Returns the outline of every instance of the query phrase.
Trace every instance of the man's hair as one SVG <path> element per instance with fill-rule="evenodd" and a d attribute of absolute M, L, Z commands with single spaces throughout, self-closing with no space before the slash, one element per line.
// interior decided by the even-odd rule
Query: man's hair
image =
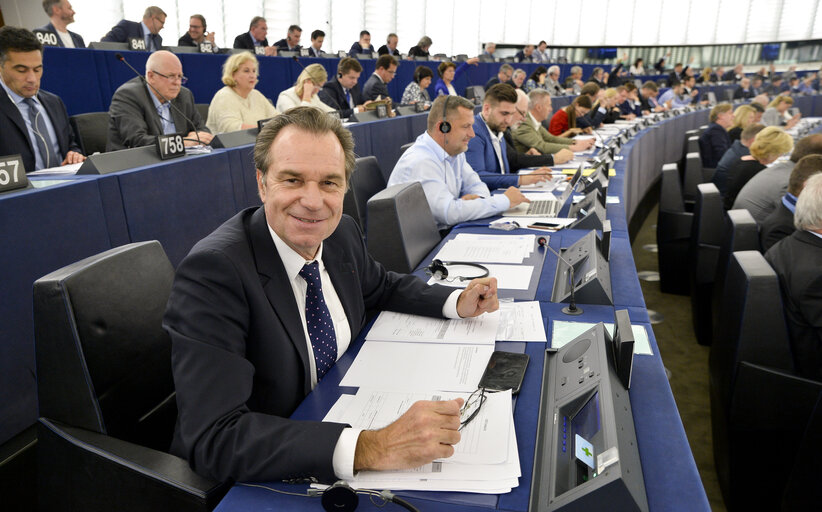
<path fill-rule="evenodd" d="M 143 17 L 143 19 L 151 18 L 155 16 L 161 16 L 167 17 L 167 14 L 160 7 L 156 6 L 150 6 L 146 8 Z"/>
<path fill-rule="evenodd" d="M 438 124 L 445 118 L 447 120 L 453 119 L 453 115 L 461 108 L 467 109 L 473 112 L 474 104 L 470 101 L 460 96 L 454 96 L 445 95 L 436 97 L 429 111 L 427 121 L 427 130 L 432 133 Z M 447 111 L 443 112 L 447 101 Z"/>
<path fill-rule="evenodd" d="M 302 32 L 302 31 L 301 27 L 295 24 L 289 26 L 287 31 L 289 34 L 297 31 Z"/>
<path fill-rule="evenodd" d="M 796 163 L 807 155 L 816 154 L 822 154 L 822 134 L 817 134 L 806 135 L 798 141 L 790 157 L 791 162 Z"/>
<path fill-rule="evenodd" d="M 390 39 L 393 37 L 396 37 L 398 40 L 398 35 L 394 33 L 389 33 L 386 38 L 386 43 L 390 43 Z"/>
<path fill-rule="evenodd" d="M 677 79 L 673 79 L 669 85 L 670 89 L 671 88 L 681 85 L 683 83 L 679 80 Z"/>
<path fill-rule="evenodd" d="M 748 104 L 748 105 L 756 111 L 760 113 L 764 113 L 765 109 L 760 103 L 756 101 L 752 101 L 752 102 Z"/>
<path fill-rule="evenodd" d="M 485 95 L 483 102 L 488 104 L 493 107 L 497 105 L 501 102 L 507 102 L 516 104 L 518 98 L 514 87 L 509 84 L 503 83 L 498 83 L 489 88 Z"/>
<path fill-rule="evenodd" d="M 674 64 L 674 67 L 680 67 L 684 65 L 680 62 L 678 62 Z"/>
<path fill-rule="evenodd" d="M 51 17 L 53 13 L 52 14 L 52 9 L 55 5 L 60 4 L 62 0 L 43 0 L 42 4 L 43 8 L 47 15 L 47 16 Z"/>
<path fill-rule="evenodd" d="M 521 68 L 517 68 L 517 69 L 513 71 L 512 78 L 516 76 L 526 76 L 526 72 L 525 70 Z"/>
<path fill-rule="evenodd" d="M 361 39 L 364 35 L 366 35 L 370 36 L 371 35 L 369 31 L 365 30 L 362 30 L 359 35 Z"/>
<path fill-rule="evenodd" d="M 781 127 L 775 126 L 769 126 L 758 133 L 750 147 L 750 154 L 759 160 L 771 159 L 791 151 L 793 147 L 793 140 L 791 136 L 784 131 Z"/>
<path fill-rule="evenodd" d="M 538 46 L 544 44 L 548 45 L 546 44 L 548 43 L 544 40 L 540 40 L 538 44 L 536 45 Z"/>
<path fill-rule="evenodd" d="M 586 82 L 582 87 L 580 93 L 582 95 L 587 95 L 592 97 L 597 95 L 600 89 L 600 87 L 596 83 L 592 82 Z"/>
<path fill-rule="evenodd" d="M 376 69 L 380 69 L 380 68 L 388 70 L 393 65 L 398 65 L 396 59 L 391 55 L 386 54 L 379 57 L 376 62 Z"/>
<path fill-rule="evenodd" d="M 554 73 L 558 74 L 560 73 L 560 69 L 559 66 L 555 65 L 553 65 L 549 67 L 547 71 L 548 73 L 548 75 L 554 74 Z"/>
<path fill-rule="evenodd" d="M 264 17 L 260 16 L 256 16 L 252 18 L 252 19 L 249 26 L 249 30 L 253 29 L 258 23 L 266 21 Z"/>
<path fill-rule="evenodd" d="M 656 83 L 650 80 L 645 82 L 642 85 L 642 89 L 647 89 L 655 93 L 658 92 L 658 87 Z"/>
<path fill-rule="evenodd" d="M 430 47 L 433 43 L 432 39 L 428 36 L 422 36 L 418 42 L 417 46 L 421 48 L 426 47 Z"/>
<path fill-rule="evenodd" d="M 822 229 L 822 174 L 817 173 L 806 180 L 804 187 L 797 201 L 794 217 L 794 224 L 797 229 L 802 230 L 817 230 Z"/>
<path fill-rule="evenodd" d="M 740 134 L 740 140 L 748 141 L 754 139 L 758 133 L 764 129 L 765 125 L 759 123 L 753 124 L 743 129 Z"/>
<path fill-rule="evenodd" d="M 580 73 L 582 73 L 582 68 L 579 66 L 572 66 L 570 70 L 570 74 L 572 75 Z"/>
<path fill-rule="evenodd" d="M 536 88 L 531 91 L 528 94 L 529 101 L 528 106 L 529 110 L 533 109 L 535 106 L 544 100 L 546 96 L 550 96 L 550 94 L 546 89 Z"/>
<path fill-rule="evenodd" d="M 203 15 L 199 14 L 195 14 L 190 16 L 190 20 L 191 18 L 195 18 L 197 19 L 202 23 L 204 32 L 207 27 L 207 24 L 205 19 Z"/>
<path fill-rule="evenodd" d="M 711 109 L 709 116 L 709 120 L 711 123 L 715 123 L 720 115 L 725 112 L 731 111 L 733 107 L 730 103 L 719 103 Z"/>
<path fill-rule="evenodd" d="M 636 84 L 634 82 L 630 81 L 626 82 L 625 82 L 624 86 L 627 91 L 630 92 L 637 90 Z"/>
<path fill-rule="evenodd" d="M 311 32 L 311 39 L 314 40 L 318 38 L 319 37 L 325 37 L 325 32 L 321 30 L 318 29 Z"/>
<path fill-rule="evenodd" d="M 363 69 L 361 65 L 356 58 L 346 57 L 339 61 L 337 69 L 338 75 L 345 75 L 352 70 L 356 72 L 361 73 Z"/>
<path fill-rule="evenodd" d="M 259 66 L 258 61 L 255 55 L 249 51 L 244 51 L 233 54 L 225 61 L 223 65 L 222 82 L 229 87 L 233 87 L 237 85 L 232 75 L 239 69 L 241 65 L 247 61 L 252 61 L 257 68 L 257 74 L 259 77 Z"/>
<path fill-rule="evenodd" d="M 21 52 L 25 52 L 40 51 L 42 55 L 43 46 L 32 32 L 23 28 L 8 26 L 0 28 L 0 67 L 4 64 L 8 57 L 8 51 Z"/>
<path fill-rule="evenodd" d="M 354 141 L 351 132 L 344 128 L 339 120 L 314 107 L 299 106 L 291 109 L 282 114 L 277 116 L 267 123 L 257 136 L 253 154 L 255 166 L 261 173 L 264 181 L 268 170 L 277 155 L 272 155 L 271 148 L 280 131 L 289 126 L 293 126 L 298 129 L 319 136 L 330 132 L 335 135 L 343 150 L 345 161 L 345 177 L 347 182 L 355 166 Z"/>
<path fill-rule="evenodd" d="M 805 156 L 797 162 L 792 171 L 789 179 L 788 188 L 788 192 L 794 196 L 799 197 L 807 180 L 815 174 L 822 172 L 822 155 L 818 155 L 814 154 Z"/>
<path fill-rule="evenodd" d="M 506 63 L 505 63 L 500 66 L 498 73 L 505 71 L 513 74 L 514 69 L 510 64 Z"/>
<path fill-rule="evenodd" d="M 442 79 L 443 75 L 448 68 L 456 68 L 456 64 L 452 62 L 448 61 L 444 61 L 438 65 L 437 70 L 438 74 Z"/>
<path fill-rule="evenodd" d="M 418 85 L 424 78 L 429 77 L 433 78 L 433 71 L 429 67 L 422 65 L 415 67 L 414 75 L 413 79 Z"/>

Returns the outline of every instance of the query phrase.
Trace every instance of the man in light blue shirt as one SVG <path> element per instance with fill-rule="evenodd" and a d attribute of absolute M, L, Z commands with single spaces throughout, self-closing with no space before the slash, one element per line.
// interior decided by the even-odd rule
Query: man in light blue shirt
<path fill-rule="evenodd" d="M 459 223 L 500 214 L 510 208 L 528 200 L 516 187 L 511 186 L 502 194 L 491 196 L 488 188 L 467 162 L 464 154 L 474 133 L 473 103 L 461 97 L 441 96 L 434 101 L 428 116 L 427 131 L 418 137 L 413 146 L 406 151 L 396 165 L 387 186 L 416 181 L 421 183 L 438 228 L 446 229 Z"/>
<path fill-rule="evenodd" d="M 669 89 L 659 96 L 657 100 L 660 105 L 663 105 L 670 109 L 683 107 L 691 105 L 692 97 L 688 96 L 682 94 L 683 90 L 682 82 L 674 81 Z"/>

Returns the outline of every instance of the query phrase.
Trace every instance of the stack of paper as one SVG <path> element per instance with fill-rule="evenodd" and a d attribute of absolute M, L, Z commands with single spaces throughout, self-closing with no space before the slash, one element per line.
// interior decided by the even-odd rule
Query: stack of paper
<path fill-rule="evenodd" d="M 534 234 L 526 235 L 491 235 L 461 233 L 449 241 L 440 250 L 434 258 L 446 261 L 465 261 L 475 263 L 497 263 L 522 264 L 523 259 L 529 256 L 533 252 L 536 238 Z"/>
<path fill-rule="evenodd" d="M 513 420 L 511 391 L 489 393 L 477 416 L 462 430 L 460 442 L 455 445 L 455 455 L 413 469 L 381 472 L 365 471 L 358 473 L 349 484 L 356 488 L 455 491 L 496 494 L 508 492 L 518 485 L 518 479 L 521 474 Z M 346 423 L 358 428 L 375 430 L 387 426 L 403 414 L 417 400 L 448 400 L 460 397 L 467 400 L 469 393 L 427 392 L 389 392 L 375 389 L 361 388 L 356 395 L 342 395 L 323 421 Z"/>

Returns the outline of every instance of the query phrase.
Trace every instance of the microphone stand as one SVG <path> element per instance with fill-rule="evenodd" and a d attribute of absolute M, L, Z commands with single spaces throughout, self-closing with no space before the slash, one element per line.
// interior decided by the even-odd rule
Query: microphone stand
<path fill-rule="evenodd" d="M 152 89 L 151 90 L 155 92 L 159 98 L 168 103 L 170 107 L 174 109 L 178 113 L 191 125 L 197 141 L 200 146 L 205 146 L 200 139 L 198 134 L 197 127 L 190 118 L 168 99 L 163 95 L 151 84 L 147 81 L 146 77 L 137 70 L 129 63 L 125 59 L 122 54 L 118 52 L 114 55 L 118 60 L 122 62 L 140 78 L 142 82 Z"/>
<path fill-rule="evenodd" d="M 538 244 L 542 247 L 546 248 L 554 254 L 564 263 L 568 266 L 570 275 L 570 298 L 569 305 L 561 309 L 564 314 L 574 316 L 579 315 L 583 313 L 583 309 L 577 306 L 575 298 L 575 291 L 574 270 L 573 265 L 564 258 L 556 251 L 548 245 L 548 240 L 544 237 L 538 237 Z M 543 255 L 543 263 L 545 256 L 545 252 Z"/>

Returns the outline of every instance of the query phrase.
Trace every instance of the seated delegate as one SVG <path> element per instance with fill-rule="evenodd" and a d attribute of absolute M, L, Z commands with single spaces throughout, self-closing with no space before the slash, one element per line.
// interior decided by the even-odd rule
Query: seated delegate
<path fill-rule="evenodd" d="M 422 103 L 426 109 L 430 107 L 430 97 L 427 89 L 430 85 L 433 78 L 433 71 L 426 66 L 417 66 L 414 72 L 413 81 L 408 84 L 404 91 L 401 102 L 403 104 L 411 104 Z"/>
<path fill-rule="evenodd" d="M 467 69 L 469 65 L 478 65 L 479 59 L 475 57 L 464 62 L 457 66 L 452 62 L 443 62 L 438 67 L 438 73 L 440 78 L 436 83 L 434 87 L 434 96 L 448 95 L 457 96 L 459 95 L 453 85 L 454 81 L 458 80 Z"/>
<path fill-rule="evenodd" d="M 226 85 L 214 95 L 209 107 L 206 125 L 212 133 L 216 134 L 252 128 L 256 128 L 258 121 L 276 116 L 279 112 L 264 95 L 255 88 L 258 81 L 258 60 L 251 52 L 242 52 L 233 55 L 226 60 L 223 66 L 222 82 Z"/>
<path fill-rule="evenodd" d="M 322 102 L 318 94 L 327 79 L 327 74 L 324 67 L 320 64 L 316 63 L 305 67 L 298 77 L 295 85 L 283 91 L 279 94 L 276 107 L 278 111 L 283 113 L 292 108 L 299 106 L 311 106 L 326 112 L 334 111 L 334 109 Z"/>

